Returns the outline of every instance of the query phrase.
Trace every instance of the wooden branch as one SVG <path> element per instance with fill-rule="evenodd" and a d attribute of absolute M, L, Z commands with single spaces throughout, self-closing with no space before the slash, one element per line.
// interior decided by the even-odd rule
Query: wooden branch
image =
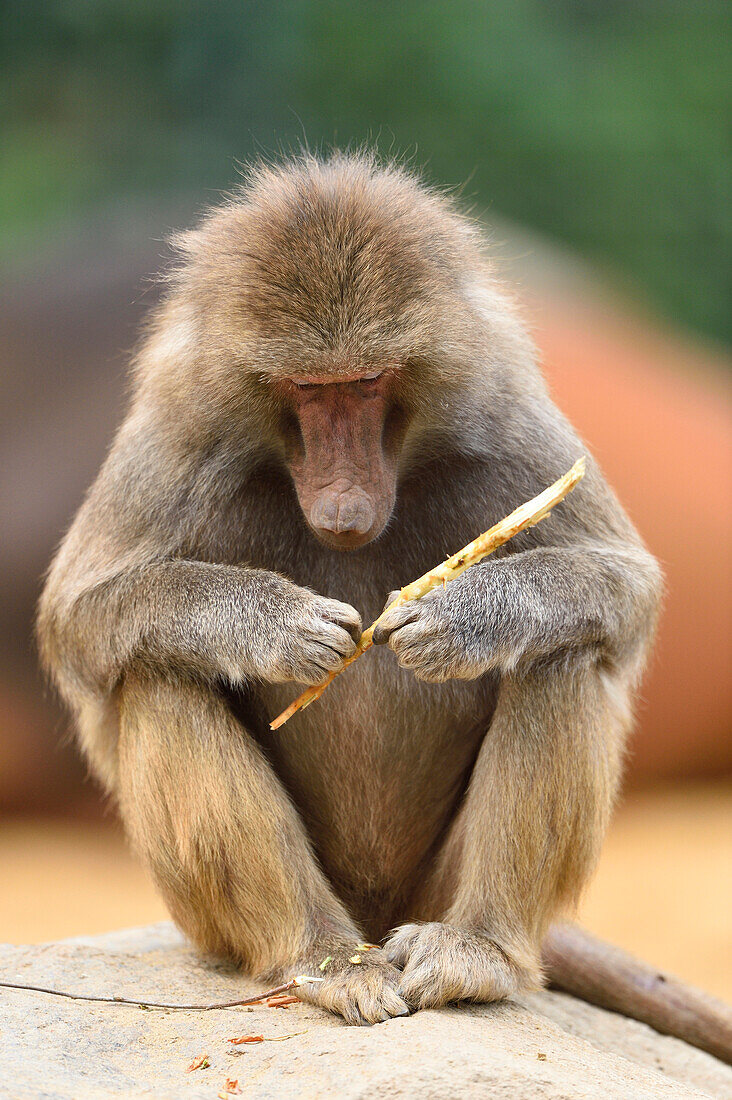
<path fill-rule="evenodd" d="M 543 946 L 542 960 L 552 985 L 584 1001 L 646 1023 L 662 1034 L 669 1034 L 703 1050 L 732 1066 L 732 1008 L 716 998 L 642 963 L 621 949 L 605 943 L 577 925 L 560 922 L 551 928 Z"/>
<path fill-rule="evenodd" d="M 573 490 L 584 475 L 586 461 L 583 455 L 566 474 L 537 496 L 524 504 L 451 557 L 402 589 L 397 597 L 362 634 L 354 654 L 344 660 L 339 669 L 330 673 L 321 684 L 309 687 L 284 711 L 270 723 L 270 728 L 276 730 L 299 710 L 306 707 L 319 698 L 333 680 L 372 646 L 374 630 L 392 609 L 409 601 L 419 599 L 430 591 L 449 582 L 494 551 L 520 532 L 538 523 Z"/>

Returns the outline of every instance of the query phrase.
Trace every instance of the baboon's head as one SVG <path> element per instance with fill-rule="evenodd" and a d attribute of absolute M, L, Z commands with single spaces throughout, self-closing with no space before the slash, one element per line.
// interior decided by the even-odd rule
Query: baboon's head
<path fill-rule="evenodd" d="M 482 263 L 474 229 L 443 196 L 433 193 L 400 168 L 381 166 L 368 157 L 337 156 L 325 162 L 307 156 L 284 165 L 258 167 L 231 205 L 214 212 L 179 242 L 185 259 L 177 275 L 183 312 L 192 318 L 207 355 L 206 380 L 213 380 L 229 417 L 258 411 L 260 427 L 289 469 L 306 522 L 319 540 L 334 549 L 353 550 L 376 538 L 388 522 L 394 506 L 403 444 L 412 424 L 429 408 L 439 419 L 459 355 L 456 349 L 476 315 L 465 289 Z"/>

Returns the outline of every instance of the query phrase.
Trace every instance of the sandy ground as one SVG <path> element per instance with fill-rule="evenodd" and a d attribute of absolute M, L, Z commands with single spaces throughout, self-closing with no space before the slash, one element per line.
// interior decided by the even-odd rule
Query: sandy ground
<path fill-rule="evenodd" d="M 732 1001 L 732 782 L 700 785 L 633 794 L 619 809 L 605 845 L 599 869 L 582 905 L 581 918 L 588 928 L 667 970 Z M 141 866 L 132 858 L 118 829 L 112 824 L 38 820 L 4 822 L 0 828 L 0 866 L 3 875 L 0 896 L 0 942 L 31 943 L 82 934 L 98 933 L 166 918 L 166 911 Z"/>

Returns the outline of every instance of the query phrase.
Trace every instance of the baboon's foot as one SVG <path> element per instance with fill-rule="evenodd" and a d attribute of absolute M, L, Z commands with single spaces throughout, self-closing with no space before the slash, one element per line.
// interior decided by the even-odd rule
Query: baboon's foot
<path fill-rule="evenodd" d="M 362 949 L 354 948 L 333 950 L 332 955 L 324 950 L 320 964 L 308 963 L 304 973 L 323 978 L 322 982 L 304 984 L 298 990 L 298 995 L 302 1000 L 322 1007 L 344 1018 L 349 1024 L 368 1025 L 386 1021 L 393 1017 L 409 1015 L 409 1007 L 397 991 L 401 976 L 400 972 L 388 962 L 381 950 L 377 948 Z"/>
<path fill-rule="evenodd" d="M 434 922 L 423 924 L 406 924 L 396 929 L 385 943 L 384 952 L 389 961 L 402 969 L 398 992 L 413 1009 L 436 1007 L 460 1000 L 487 1002 L 505 999 L 520 989 L 530 988 L 536 984 L 487 933 L 465 930 L 446 924 Z"/>

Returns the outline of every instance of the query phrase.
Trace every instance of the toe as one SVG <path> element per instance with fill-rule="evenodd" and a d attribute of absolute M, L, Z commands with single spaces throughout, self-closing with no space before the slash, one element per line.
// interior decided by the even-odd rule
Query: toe
<path fill-rule="evenodd" d="M 355 986 L 354 990 L 358 1011 L 365 1022 L 371 1024 L 382 1022 L 392 1017 L 408 1013 L 409 1009 L 405 1002 L 396 991 L 396 986 L 399 976 L 398 972 L 390 967 L 388 971 L 377 976 L 373 974 L 366 976 L 362 984 Z"/>
<path fill-rule="evenodd" d="M 415 1010 L 439 1007 L 455 999 L 459 993 L 458 989 L 449 983 L 448 975 L 440 973 L 438 969 L 428 964 L 422 964 L 409 967 L 403 972 L 399 988 L 399 993 L 408 1004 Z"/>
<path fill-rule="evenodd" d="M 367 1022 L 359 1011 L 356 1002 L 349 997 L 345 992 L 342 996 L 334 1000 L 331 1010 L 342 1016 L 347 1024 L 354 1026 L 364 1026 Z"/>
<path fill-rule="evenodd" d="M 410 1010 L 408 1005 L 399 993 L 397 988 L 388 985 L 383 988 L 381 997 L 383 1010 L 387 1013 L 389 1017 L 399 1017 L 409 1015 Z"/>
<path fill-rule="evenodd" d="M 403 967 L 407 962 L 423 927 L 417 924 L 405 924 L 394 931 L 385 944 L 383 950 L 388 962 L 398 967 Z"/>

